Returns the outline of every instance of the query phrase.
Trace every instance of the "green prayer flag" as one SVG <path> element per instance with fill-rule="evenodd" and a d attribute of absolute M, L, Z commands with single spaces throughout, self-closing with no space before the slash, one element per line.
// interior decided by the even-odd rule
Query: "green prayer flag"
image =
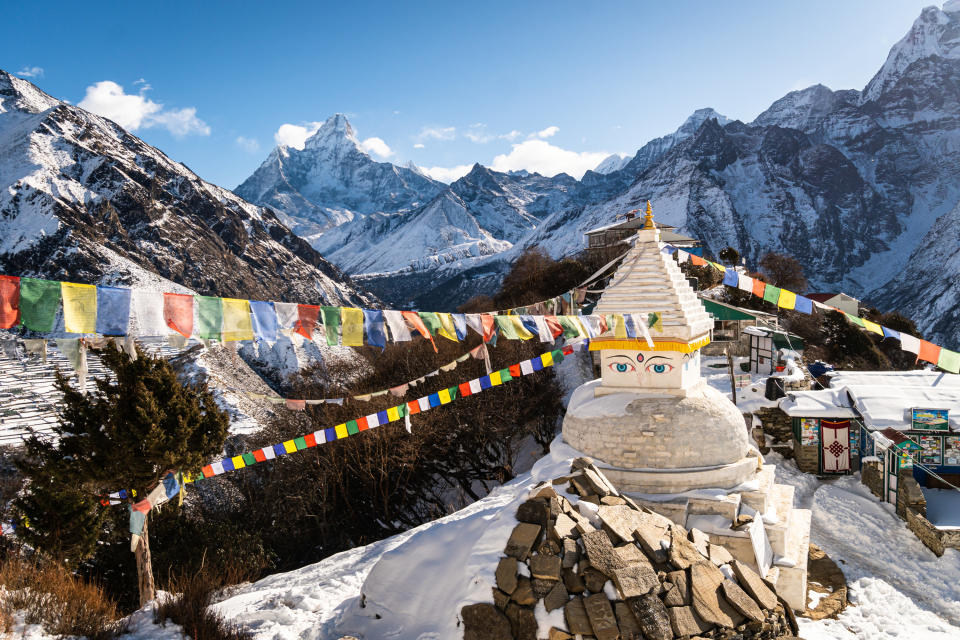
<path fill-rule="evenodd" d="M 323 306 L 321 309 L 323 318 L 323 322 L 328 346 L 335 346 L 339 344 L 340 311 L 340 307 Z"/>
<path fill-rule="evenodd" d="M 349 420 L 346 424 L 348 434 L 353 435 L 359 433 L 359 428 L 358 424 L 356 420 Z"/>
<path fill-rule="evenodd" d="M 514 340 L 519 340 L 520 338 L 516 331 L 516 328 L 510 316 L 502 315 L 495 315 L 494 318 L 502 336 L 507 339 Z"/>
<path fill-rule="evenodd" d="M 558 321 L 563 329 L 563 334 L 564 338 L 575 338 L 579 336 L 580 332 L 574 320 L 568 316 L 562 315 L 557 317 Z"/>
<path fill-rule="evenodd" d="M 564 355 L 562 350 L 555 350 L 551 352 L 554 365 L 561 363 L 564 359 Z"/>
<path fill-rule="evenodd" d="M 39 332 L 52 332 L 60 299 L 61 283 L 57 281 L 51 281 L 28 278 L 20 278 L 20 301 L 21 323 L 25 328 Z"/>
<path fill-rule="evenodd" d="M 861 327 L 865 328 L 865 324 L 862 318 L 843 312 L 849 322 L 851 322 Z"/>
<path fill-rule="evenodd" d="M 941 347 L 939 358 L 937 365 L 940 368 L 955 374 L 960 373 L 960 353 L 955 352 Z"/>
<path fill-rule="evenodd" d="M 772 285 L 768 283 L 766 284 L 763 297 L 764 301 L 769 302 L 773 304 L 777 304 L 780 294 L 780 288 Z"/>
<path fill-rule="evenodd" d="M 256 465 L 257 461 L 255 457 L 252 453 L 243 453 L 241 457 L 246 465 L 249 466 Z"/>
<path fill-rule="evenodd" d="M 223 317 L 221 299 L 218 297 L 212 297 L 195 295 L 197 314 L 197 335 L 203 339 L 221 339 L 222 325 Z"/>
<path fill-rule="evenodd" d="M 294 443 L 298 451 L 301 450 L 308 448 L 304 438 L 305 437 L 299 437 L 294 439 Z"/>
<path fill-rule="evenodd" d="M 453 387 L 448 388 L 447 392 L 448 391 L 451 401 L 455 400 L 457 396 L 459 390 L 457 386 L 453 386 Z"/>
<path fill-rule="evenodd" d="M 499 371 L 501 382 L 511 381 L 513 378 L 508 368 L 504 368 Z"/>
<path fill-rule="evenodd" d="M 418 312 L 419 316 L 428 330 L 431 336 L 435 336 L 442 326 L 440 319 L 436 312 Z"/>

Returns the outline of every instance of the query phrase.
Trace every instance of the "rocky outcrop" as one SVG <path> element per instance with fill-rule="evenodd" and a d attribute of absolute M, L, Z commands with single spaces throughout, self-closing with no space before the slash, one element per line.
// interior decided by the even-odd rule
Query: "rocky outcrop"
<path fill-rule="evenodd" d="M 722 546 L 711 544 L 706 535 L 696 530 L 689 531 L 665 517 L 641 507 L 617 491 L 588 459 L 575 459 L 570 474 L 533 488 L 516 512 L 517 521 L 496 571 L 491 604 L 470 604 L 460 611 L 465 640 L 534 640 L 548 632 L 550 640 L 590 637 L 598 640 L 700 638 L 748 639 L 789 638 L 797 636 L 796 620 L 772 586 L 747 565 L 734 560 Z M 563 610 L 563 624 L 538 630 L 538 620 Z"/>

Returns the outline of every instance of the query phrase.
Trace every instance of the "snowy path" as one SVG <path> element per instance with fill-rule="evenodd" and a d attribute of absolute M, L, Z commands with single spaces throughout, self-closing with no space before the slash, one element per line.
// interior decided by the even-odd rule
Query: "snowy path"
<path fill-rule="evenodd" d="M 845 476 L 824 483 L 811 475 L 800 473 L 792 461 L 784 461 L 775 453 L 766 458 L 777 465 L 776 482 L 795 486 L 796 505 L 813 510 L 811 541 L 821 547 L 840 567 L 848 582 L 850 600 L 857 606 L 850 606 L 835 620 L 811 621 L 801 618 L 801 636 L 807 640 L 862 639 L 936 640 L 960 638 L 960 552 L 950 549 L 939 559 L 924 546 L 895 514 L 892 505 L 881 504 L 855 476 Z"/>

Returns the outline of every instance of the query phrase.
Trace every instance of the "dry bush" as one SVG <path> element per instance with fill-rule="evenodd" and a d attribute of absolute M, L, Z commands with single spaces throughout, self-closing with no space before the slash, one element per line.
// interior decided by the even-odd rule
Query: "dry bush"
<path fill-rule="evenodd" d="M 16 556 L 10 553 L 0 566 L 0 585 L 4 586 L 0 599 L 0 616 L 6 632 L 10 632 L 15 614 L 22 614 L 26 623 L 41 625 L 46 633 L 59 636 L 81 636 L 95 640 L 108 640 L 127 631 L 125 623 L 119 619 L 116 603 L 109 599 L 100 585 L 86 582 L 76 577 L 60 566 L 49 564 L 42 565 Z"/>
<path fill-rule="evenodd" d="M 155 621 L 160 625 L 169 620 L 181 626 L 184 633 L 193 640 L 245 640 L 251 636 L 247 631 L 226 621 L 220 613 L 210 609 L 213 595 L 225 578 L 213 574 L 205 569 L 196 572 L 184 573 L 169 582 L 170 595 L 160 598 L 155 613 Z"/>

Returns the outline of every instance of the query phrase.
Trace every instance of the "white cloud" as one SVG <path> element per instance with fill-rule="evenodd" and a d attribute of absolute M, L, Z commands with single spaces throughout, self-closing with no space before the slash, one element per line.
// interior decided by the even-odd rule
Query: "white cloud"
<path fill-rule="evenodd" d="M 14 74 L 18 76 L 24 78 L 39 78 L 43 77 L 44 73 L 44 68 L 37 66 L 27 66 Z"/>
<path fill-rule="evenodd" d="M 259 142 L 255 139 L 249 138 L 242 136 L 238 136 L 235 140 L 235 144 L 243 150 L 249 153 L 254 153 L 258 151 L 260 147 Z"/>
<path fill-rule="evenodd" d="M 425 145 L 421 143 L 417 143 L 413 145 L 413 148 L 417 149 L 421 149 L 425 148 Z"/>
<path fill-rule="evenodd" d="M 592 169 L 610 154 L 603 152 L 575 152 L 552 145 L 544 140 L 535 139 L 512 145 L 511 153 L 496 155 L 490 168 L 499 171 L 526 170 L 550 176 L 563 172 L 579 179 L 588 169 Z"/>
<path fill-rule="evenodd" d="M 482 123 L 475 123 L 470 125 L 464 135 L 472 142 L 482 144 L 489 142 L 495 138 L 495 136 L 490 134 L 486 131 L 486 124 Z"/>
<path fill-rule="evenodd" d="M 456 128 L 451 126 L 452 127 L 424 127 L 421 131 L 418 137 L 420 140 L 433 139 L 448 141 L 456 139 Z"/>
<path fill-rule="evenodd" d="M 471 169 L 473 165 L 459 165 L 447 168 L 443 167 L 421 167 L 422 171 L 434 179 L 448 184 L 467 174 Z"/>
<path fill-rule="evenodd" d="M 303 126 L 286 123 L 280 126 L 274 135 L 274 139 L 277 144 L 283 146 L 287 146 L 302 150 L 304 148 L 305 140 L 314 134 L 323 123 L 321 122 L 311 122 Z"/>
<path fill-rule="evenodd" d="M 148 99 L 143 93 L 150 88 L 142 79 L 137 82 L 144 85 L 139 94 L 126 94 L 122 86 L 112 81 L 102 81 L 88 87 L 79 107 L 111 119 L 124 128 L 133 131 L 142 128 L 163 127 L 175 136 L 180 137 L 189 134 L 210 135 L 210 127 L 196 116 L 196 108 L 192 107 L 164 110 L 163 105 Z"/>
<path fill-rule="evenodd" d="M 387 158 L 393 155 L 393 152 L 384 140 L 378 137 L 371 137 L 361 142 L 361 148 L 365 151 L 373 154 L 381 158 Z"/>
<path fill-rule="evenodd" d="M 537 138 L 544 139 L 554 136 L 559 130 L 558 126 L 550 126 L 530 136 L 531 137 L 537 136 Z"/>
<path fill-rule="evenodd" d="M 513 141 L 522 136 L 522 132 L 517 130 L 512 130 L 506 134 L 502 134 L 498 137 L 512 142 Z"/>

